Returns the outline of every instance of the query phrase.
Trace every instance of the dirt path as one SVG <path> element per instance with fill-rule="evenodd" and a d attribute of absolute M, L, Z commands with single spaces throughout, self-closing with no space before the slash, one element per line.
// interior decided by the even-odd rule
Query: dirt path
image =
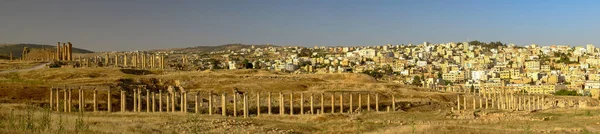
<path fill-rule="evenodd" d="M 43 63 L 39 65 L 35 66 L 31 68 L 26 69 L 22 69 L 10 70 L 0 71 L 0 74 L 2 74 L 16 72 L 24 72 L 34 70 L 41 69 L 45 67 L 50 63 L 48 62 L 44 63 Z"/>

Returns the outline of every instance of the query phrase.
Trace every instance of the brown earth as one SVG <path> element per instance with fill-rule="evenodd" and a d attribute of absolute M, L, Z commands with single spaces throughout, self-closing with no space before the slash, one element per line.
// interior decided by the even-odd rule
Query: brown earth
<path fill-rule="evenodd" d="M 118 68 L 47 68 L 25 72 L 0 74 L 0 133 L 30 133 L 34 130 L 17 126 L 30 123 L 36 128 L 43 124 L 44 114 L 51 118 L 52 130 L 39 130 L 40 133 L 75 133 L 77 126 L 89 126 L 79 132 L 90 133 L 514 133 L 571 133 L 600 132 L 598 100 L 582 97 L 551 97 L 575 102 L 588 101 L 587 108 L 561 108 L 529 112 L 522 111 L 484 110 L 453 112 L 449 109 L 455 106 L 456 93 L 447 93 L 392 83 L 379 82 L 364 74 L 286 74 L 274 72 L 251 70 L 228 70 L 192 72 L 175 72 L 152 70 L 125 70 Z M 398 111 L 389 113 L 385 112 L 363 112 L 351 114 L 299 115 L 295 116 L 263 115 L 246 119 L 238 117 L 228 117 L 175 113 L 87 113 L 80 115 L 73 113 L 46 112 L 39 106 L 46 106 L 51 87 L 60 87 L 66 85 L 98 85 L 127 88 L 122 85 L 132 85 L 143 84 L 160 90 L 161 86 L 173 84 L 172 80 L 180 80 L 183 87 L 192 92 L 203 92 L 230 93 L 234 87 L 250 94 L 272 92 L 275 97 L 278 92 L 288 93 L 292 92 L 309 94 L 332 93 L 379 93 L 382 104 L 389 103 L 392 94 L 397 97 Z M 64 120 L 64 130 L 59 130 L 58 119 Z M 29 114 L 33 114 L 31 120 L 25 120 Z M 99 93 L 99 97 L 105 98 L 106 94 Z M 76 119 L 81 119 L 78 124 Z"/>

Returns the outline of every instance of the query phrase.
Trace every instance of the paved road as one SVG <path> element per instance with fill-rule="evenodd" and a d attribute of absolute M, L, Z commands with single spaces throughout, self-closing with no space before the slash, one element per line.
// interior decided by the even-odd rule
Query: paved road
<path fill-rule="evenodd" d="M 39 65 L 32 67 L 33 68 L 24 69 L 8 70 L 0 71 L 0 74 L 8 73 L 17 72 L 24 72 L 34 70 L 45 68 L 48 64 L 50 64 L 48 61 L 47 63 L 43 63 Z"/>

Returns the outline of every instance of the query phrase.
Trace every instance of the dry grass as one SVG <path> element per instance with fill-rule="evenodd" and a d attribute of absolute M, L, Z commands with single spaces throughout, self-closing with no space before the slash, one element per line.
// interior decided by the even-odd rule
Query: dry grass
<path fill-rule="evenodd" d="M 44 62 L 31 61 L 27 61 L 15 60 L 12 61 L 8 60 L 0 60 L 0 71 L 10 70 L 21 69 L 25 69 L 30 68 L 32 67 L 40 64 Z"/>
<path fill-rule="evenodd" d="M 294 116 L 265 115 L 245 119 L 240 117 L 230 117 L 175 113 L 108 113 L 104 112 L 94 113 L 59 113 L 53 112 L 49 113 L 50 120 L 48 129 L 42 129 L 44 113 L 48 113 L 42 109 L 19 104 L 0 104 L 0 133 L 74 133 L 78 132 L 89 133 L 462 133 L 583 133 L 600 133 L 600 113 L 598 108 L 590 109 L 571 109 L 549 110 L 540 112 L 515 114 L 510 118 L 498 118 L 500 114 L 511 114 L 503 111 L 496 111 L 475 119 L 456 119 L 449 116 L 456 114 L 446 111 L 374 113 L 370 112 L 355 114 L 300 115 Z M 33 117 L 28 121 L 26 117 Z M 32 124 L 31 128 L 26 126 Z"/>
<path fill-rule="evenodd" d="M 140 75 L 125 73 L 118 68 L 78 68 L 74 69 L 60 68 L 47 68 L 26 72 L 0 74 L 0 129 L 0 133 L 74 133 L 78 132 L 89 133 L 516 133 L 600 133 L 600 113 L 598 108 L 586 109 L 558 109 L 529 113 L 492 110 L 484 111 L 468 111 L 453 113 L 448 110 L 455 100 L 456 94 L 438 92 L 391 83 L 379 82 L 363 74 L 285 74 L 274 72 L 251 70 L 227 70 L 194 72 L 166 72 L 151 70 L 152 74 Z M 275 92 L 286 92 L 319 93 L 331 91 L 366 91 L 379 93 L 383 103 L 390 100 L 390 95 L 395 95 L 403 111 L 387 113 L 364 112 L 357 114 L 336 114 L 285 116 L 273 115 L 263 115 L 246 119 L 240 118 L 176 113 L 86 113 L 82 115 L 75 113 L 52 113 L 47 116 L 42 108 L 28 106 L 22 103 L 41 105 L 48 101 L 49 87 L 59 85 L 93 85 L 116 84 L 119 79 L 149 79 L 158 78 L 165 80 L 181 80 L 184 87 L 189 90 L 201 91 L 229 92 L 235 87 L 243 91 L 258 92 L 273 92 L 273 98 L 278 96 Z M 577 100 L 590 98 L 572 97 L 555 97 L 561 99 Z M 43 124 L 51 124 L 51 130 L 41 130 Z M 44 123 L 44 117 L 51 117 L 51 123 Z M 105 93 L 98 96 L 104 99 Z M 597 101 L 590 101 L 597 105 Z M 253 98 L 251 93 L 249 98 Z"/>

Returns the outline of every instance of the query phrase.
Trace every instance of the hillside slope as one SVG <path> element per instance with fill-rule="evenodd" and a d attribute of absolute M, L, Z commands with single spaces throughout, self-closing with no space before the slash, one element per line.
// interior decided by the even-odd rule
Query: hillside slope
<path fill-rule="evenodd" d="M 35 44 L 3 44 L 5 45 L 0 45 L 0 55 L 8 56 L 10 53 L 11 52 L 12 52 L 14 57 L 21 57 L 22 52 L 24 47 L 33 48 L 47 48 L 56 49 L 56 46 L 51 45 Z M 92 53 L 94 52 L 89 50 L 78 48 L 73 47 L 73 53 Z"/>
<path fill-rule="evenodd" d="M 273 45 L 256 45 L 236 44 L 224 44 L 226 45 L 212 46 L 199 46 L 184 48 L 163 49 L 157 50 L 152 50 L 155 51 L 177 51 L 183 53 L 205 53 L 214 52 L 231 50 L 233 51 L 242 49 L 246 48 L 247 49 L 251 48 L 253 46 L 256 48 L 260 48 L 277 47 Z"/>

